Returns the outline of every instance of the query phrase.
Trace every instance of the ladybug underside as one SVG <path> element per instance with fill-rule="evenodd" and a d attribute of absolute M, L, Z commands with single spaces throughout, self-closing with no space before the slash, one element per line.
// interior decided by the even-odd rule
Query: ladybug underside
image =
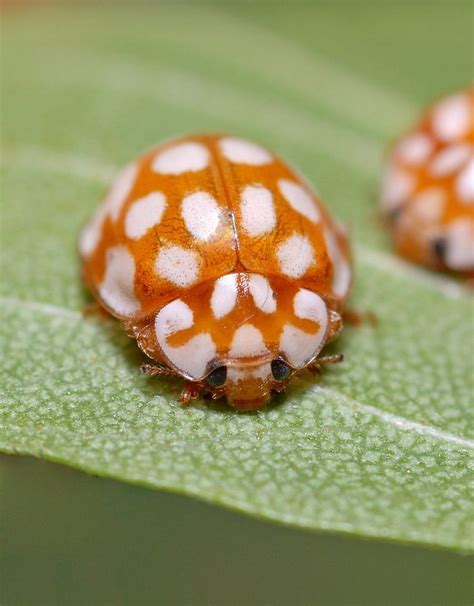
<path fill-rule="evenodd" d="M 281 391 L 296 371 L 309 367 L 317 369 L 320 363 L 337 361 L 335 357 L 316 358 L 324 345 L 342 329 L 339 313 L 350 288 L 350 265 L 346 238 L 317 197 L 287 165 L 258 145 L 231 137 L 197 136 L 176 140 L 151 151 L 121 173 L 95 217 L 83 232 L 80 240 L 84 280 L 104 308 L 123 322 L 128 332 L 156 365 L 145 365 L 144 370 L 153 375 L 176 375 L 187 379 L 182 402 L 206 392 L 215 397 L 225 395 L 229 403 L 240 409 L 256 409 L 267 402 L 272 390 Z"/>

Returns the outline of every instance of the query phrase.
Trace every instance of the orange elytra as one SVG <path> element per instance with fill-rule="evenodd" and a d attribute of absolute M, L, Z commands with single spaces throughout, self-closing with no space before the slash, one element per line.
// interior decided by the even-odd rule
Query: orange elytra
<path fill-rule="evenodd" d="M 93 218 L 81 233 L 80 244 L 84 280 L 102 307 L 121 320 L 129 335 L 133 336 L 144 353 L 156 363 L 142 366 L 149 375 L 173 375 L 187 380 L 180 401 L 184 403 L 202 393 L 217 398 L 224 395 L 231 406 L 241 410 L 254 410 L 268 403 L 272 391 L 283 391 L 292 376 L 306 367 L 318 371 L 321 364 L 339 361 L 340 356 L 318 357 L 324 345 L 336 337 L 342 327 L 341 312 L 351 285 L 351 265 L 347 236 L 306 181 L 275 154 L 252 142 L 228 135 L 194 135 L 165 142 L 131 163 L 121 172 Z"/>
<path fill-rule="evenodd" d="M 382 211 L 390 227 L 395 248 L 400 255 L 414 262 L 439 270 L 449 271 L 468 277 L 474 277 L 474 88 L 470 88 L 442 99 L 426 110 L 417 124 L 408 133 L 395 143 L 389 155 L 382 185 L 381 199 Z"/>

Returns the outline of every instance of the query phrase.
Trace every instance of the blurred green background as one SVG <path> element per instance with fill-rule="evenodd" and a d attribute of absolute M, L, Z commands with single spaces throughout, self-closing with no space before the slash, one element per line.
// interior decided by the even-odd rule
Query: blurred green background
<path fill-rule="evenodd" d="M 351 222 L 357 242 L 372 249 L 388 250 L 387 237 L 374 220 L 374 200 L 381 158 L 387 142 L 415 119 L 420 108 L 434 98 L 466 84 L 472 77 L 472 2 L 450 1 L 442 2 L 330 2 L 114 3 L 73 3 L 58 5 L 9 2 L 2 19 L 2 141 L 18 194 L 24 198 L 34 192 L 34 180 L 22 176 L 26 167 L 39 177 L 48 166 L 55 174 L 95 175 L 104 182 L 116 168 L 155 141 L 186 131 L 228 130 L 257 139 L 282 152 L 312 178 L 346 221 Z M 27 458 L 1 457 L 1 514 L 2 604 L 421 604 L 466 605 L 472 603 L 472 559 L 454 554 L 346 538 L 311 534 L 267 524 L 180 496 L 159 493 L 98 478 Z M 65 277 L 60 266 L 50 282 L 29 266 L 5 265 L 5 285 L 13 276 L 20 296 L 27 297 L 33 285 L 37 298 L 72 308 L 83 295 L 74 266 Z M 80 216 L 84 220 L 96 203 L 98 186 L 87 182 L 75 185 L 91 204 Z M 60 255 L 54 247 L 50 250 L 38 248 L 37 255 Z M 45 180 L 52 196 L 57 195 L 55 180 Z M 58 292 L 50 290 L 54 282 L 66 285 Z"/>
<path fill-rule="evenodd" d="M 184 497 L 162 493 L 90 476 L 55 465 L 30 459 L 3 456 L 0 460 L 2 495 L 1 521 L 3 586 L 1 603 L 5 605 L 33 604 L 76 605 L 106 604 L 217 605 L 334 605 L 356 604 L 361 606 L 438 605 L 467 605 L 472 603 L 472 558 L 443 552 L 340 537 L 313 534 L 265 523 Z"/>

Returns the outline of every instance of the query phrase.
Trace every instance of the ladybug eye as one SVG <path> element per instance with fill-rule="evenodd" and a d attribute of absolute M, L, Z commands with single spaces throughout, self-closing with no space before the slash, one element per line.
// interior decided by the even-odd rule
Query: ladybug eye
<path fill-rule="evenodd" d="M 444 262 L 446 257 L 447 247 L 447 238 L 440 237 L 435 239 L 432 243 L 433 249 L 435 255 L 439 261 Z"/>
<path fill-rule="evenodd" d="M 288 378 L 291 372 L 291 368 L 281 359 L 274 359 L 271 364 L 272 373 L 274 377 L 277 381 L 282 381 Z"/>
<path fill-rule="evenodd" d="M 220 366 L 214 370 L 207 376 L 206 380 L 208 384 L 212 387 L 218 387 L 222 386 L 225 382 L 227 377 L 227 366 Z"/>

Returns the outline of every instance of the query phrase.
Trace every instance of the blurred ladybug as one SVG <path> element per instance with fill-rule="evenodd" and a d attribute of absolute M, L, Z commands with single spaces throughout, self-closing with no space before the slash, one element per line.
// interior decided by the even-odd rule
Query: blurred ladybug
<path fill-rule="evenodd" d="M 306 367 L 318 371 L 321 364 L 340 361 L 341 356 L 318 357 L 324 345 L 335 338 L 342 328 L 341 313 L 352 279 L 347 237 L 306 182 L 284 162 L 257 144 L 231 136 L 201 135 L 175 139 L 149 151 L 122 171 L 90 223 L 82 231 L 80 242 L 84 281 L 104 309 L 121 320 L 128 333 L 156 364 L 141 367 L 147 374 L 182 377 L 187 381 L 180 399 L 183 404 L 203 393 L 215 398 L 226 396 L 229 405 L 241 410 L 255 410 L 268 402 L 272 391 L 282 391 L 293 376 Z"/>
<path fill-rule="evenodd" d="M 397 142 L 390 153 L 382 185 L 381 200 L 382 210 L 390 225 L 395 247 L 400 254 L 410 260 L 440 270 L 451 271 L 469 277 L 474 277 L 474 87 L 443 99 L 427 110 L 415 128 Z"/>

